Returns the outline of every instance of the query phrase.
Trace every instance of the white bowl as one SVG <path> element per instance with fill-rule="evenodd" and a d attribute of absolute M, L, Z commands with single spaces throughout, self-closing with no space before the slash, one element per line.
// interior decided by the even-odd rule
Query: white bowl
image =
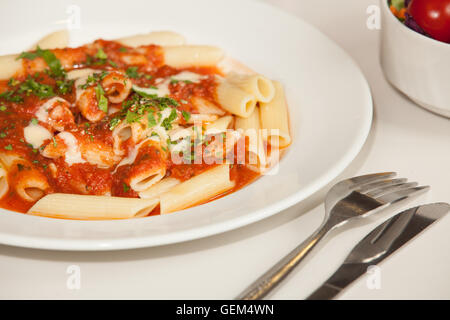
<path fill-rule="evenodd" d="M 391 84 L 421 106 L 433 112 L 450 118 L 450 44 L 435 40 L 422 35 L 410 29 L 401 23 L 390 11 L 386 0 L 380 0 L 381 4 L 382 20 L 381 45 L 380 50 L 382 68 L 387 79 Z"/>

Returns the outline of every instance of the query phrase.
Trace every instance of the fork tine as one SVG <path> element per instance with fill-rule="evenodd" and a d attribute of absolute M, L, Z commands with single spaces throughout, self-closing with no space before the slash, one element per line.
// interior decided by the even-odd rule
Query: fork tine
<path fill-rule="evenodd" d="M 357 191 L 361 193 L 366 193 L 373 190 L 377 189 L 381 187 L 386 187 L 390 186 L 397 185 L 407 182 L 407 178 L 403 178 L 399 179 L 392 179 L 384 180 L 367 184 L 361 186 L 355 189 L 355 191 Z"/>
<path fill-rule="evenodd" d="M 392 204 L 397 202 L 419 194 L 424 193 L 430 189 L 430 187 L 428 186 L 423 186 L 419 187 L 416 187 L 393 192 L 381 196 L 375 199 L 383 203 L 388 203 Z"/>
<path fill-rule="evenodd" d="M 395 185 L 393 185 L 386 187 L 382 187 L 371 191 L 366 194 L 372 197 L 377 198 L 383 195 L 397 191 L 400 191 L 406 189 L 410 189 L 410 188 L 418 186 L 418 182 L 412 182 L 408 183 L 404 183 Z"/>
<path fill-rule="evenodd" d="M 376 181 L 388 179 L 396 176 L 398 174 L 394 172 L 382 172 L 384 173 L 379 173 L 360 176 L 348 179 L 347 182 L 353 183 L 352 188 L 354 189 L 370 183 L 376 182 Z"/>

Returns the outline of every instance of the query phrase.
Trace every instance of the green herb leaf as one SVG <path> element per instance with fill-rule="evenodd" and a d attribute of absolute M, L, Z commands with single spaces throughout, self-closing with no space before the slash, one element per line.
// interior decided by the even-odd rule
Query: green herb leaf
<path fill-rule="evenodd" d="M 95 56 L 97 58 L 103 60 L 108 58 L 108 57 L 102 48 L 99 48 Z"/>
<path fill-rule="evenodd" d="M 116 117 L 112 118 L 109 124 L 109 129 L 112 130 L 121 122 L 121 119 L 119 117 Z"/>
<path fill-rule="evenodd" d="M 165 118 L 161 124 L 166 130 L 170 130 L 172 127 L 172 122 L 177 118 L 177 114 L 176 109 L 173 108 L 171 111 L 170 115 L 166 118 Z"/>
<path fill-rule="evenodd" d="M 126 69 L 126 75 L 130 78 L 137 78 L 139 77 L 139 73 L 137 71 L 138 67 L 130 67 Z"/>
<path fill-rule="evenodd" d="M 38 123 L 38 119 L 34 118 L 31 119 L 31 124 L 37 125 Z"/>
<path fill-rule="evenodd" d="M 8 145 L 4 147 L 4 149 L 9 150 L 13 150 L 13 148 L 11 144 L 8 144 Z"/>
<path fill-rule="evenodd" d="M 148 117 L 147 115 L 148 121 L 148 127 L 152 127 L 156 126 L 157 122 L 156 121 L 153 113 L 148 113 Z"/>
<path fill-rule="evenodd" d="M 98 108 L 102 111 L 106 113 L 108 112 L 108 101 L 106 97 L 104 95 L 105 93 L 101 85 L 98 83 L 95 89 L 96 95 L 97 96 Z"/>
<path fill-rule="evenodd" d="M 139 121 L 141 118 L 141 114 L 140 116 L 137 112 L 133 112 L 129 110 L 128 110 L 126 115 L 126 119 L 127 123 L 131 123 Z"/>
<path fill-rule="evenodd" d="M 182 115 L 185 121 L 188 122 L 191 116 L 192 115 L 188 112 L 183 110 L 182 113 Z"/>

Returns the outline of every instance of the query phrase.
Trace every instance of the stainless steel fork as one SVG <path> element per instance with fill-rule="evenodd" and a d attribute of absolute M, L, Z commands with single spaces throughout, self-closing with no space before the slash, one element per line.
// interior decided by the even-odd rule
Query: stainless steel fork
<path fill-rule="evenodd" d="M 325 217 L 324 221 L 318 230 L 259 278 L 236 298 L 242 300 L 251 300 L 262 299 L 290 273 L 305 257 L 317 244 L 320 240 L 332 230 L 345 224 L 351 220 L 357 218 L 366 217 L 387 207 L 392 204 L 422 193 L 428 190 L 429 186 L 424 186 L 418 187 L 417 183 L 408 183 L 406 179 L 390 179 L 397 175 L 393 172 L 374 174 L 351 178 L 338 183 L 328 192 L 325 201 Z"/>

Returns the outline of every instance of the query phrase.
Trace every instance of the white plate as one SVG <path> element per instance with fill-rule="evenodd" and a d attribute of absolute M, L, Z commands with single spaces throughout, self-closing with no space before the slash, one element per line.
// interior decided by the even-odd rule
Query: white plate
<path fill-rule="evenodd" d="M 122 221 L 72 221 L 37 217 L 0 210 L 0 243 L 26 247 L 68 250 L 107 250 L 156 246 L 199 238 L 231 230 L 268 217 L 306 198 L 335 178 L 354 158 L 360 150 L 369 132 L 372 118 L 372 101 L 369 87 L 360 70 L 346 53 L 312 26 L 275 8 L 259 2 L 236 0 L 220 1 L 202 0 L 178 1 L 128 0 L 119 6 L 112 5 L 110 1 L 76 1 L 78 7 L 69 6 L 75 1 L 13 1 L 1 4 L 3 15 L 0 21 L 1 53 L 19 52 L 27 48 L 44 34 L 63 27 L 68 17 L 79 11 L 80 15 L 81 29 L 72 31 L 72 46 L 101 37 L 106 39 L 153 30 L 172 30 L 184 34 L 189 42 L 217 45 L 255 70 L 284 83 L 289 104 L 293 143 L 281 163 L 277 174 L 263 177 L 247 187 L 231 195 L 210 203 L 169 215 Z M 20 12 L 22 22 L 17 24 L 14 12 Z"/>

